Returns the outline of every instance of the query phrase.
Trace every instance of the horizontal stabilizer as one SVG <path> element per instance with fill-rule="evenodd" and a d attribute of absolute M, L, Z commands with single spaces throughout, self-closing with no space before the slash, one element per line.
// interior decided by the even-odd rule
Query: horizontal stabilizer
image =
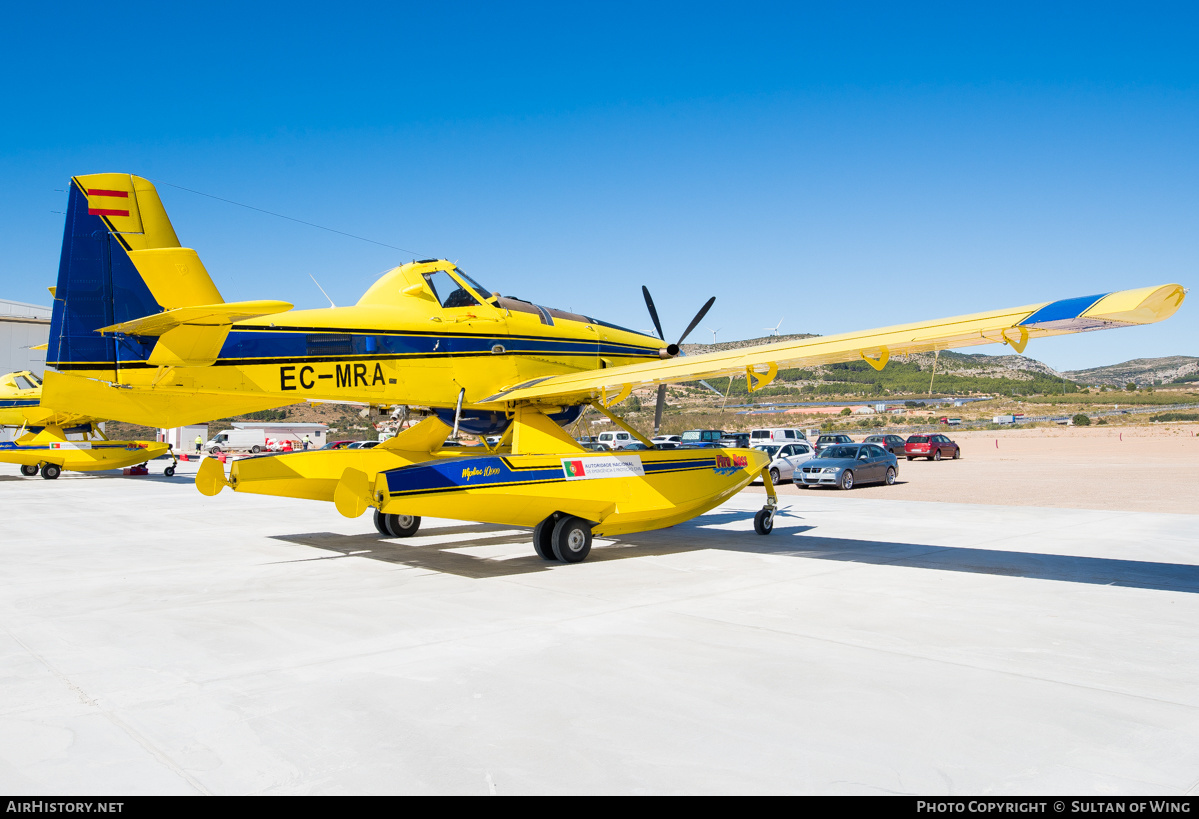
<path fill-rule="evenodd" d="M 99 333 L 119 333 L 138 336 L 160 336 L 183 325 L 216 327 L 251 318 L 279 313 L 292 309 L 293 305 L 282 301 L 260 300 L 228 303 L 221 303 L 181 307 L 99 328 Z"/>

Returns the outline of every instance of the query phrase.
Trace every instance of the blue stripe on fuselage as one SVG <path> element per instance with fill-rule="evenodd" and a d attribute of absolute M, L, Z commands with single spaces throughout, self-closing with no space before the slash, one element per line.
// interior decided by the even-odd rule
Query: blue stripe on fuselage
<path fill-rule="evenodd" d="M 513 467 L 508 459 L 502 456 L 485 456 L 474 458 L 460 458 L 444 459 L 399 468 L 384 472 L 389 494 L 415 494 L 509 485 L 565 481 L 565 475 L 560 463 L 552 466 L 527 468 Z M 714 456 L 694 459 L 642 462 L 645 472 L 649 474 L 714 468 L 716 462 Z M 577 457 L 585 461 L 597 453 L 562 453 L 563 458 Z"/>
<path fill-rule="evenodd" d="M 565 480 L 561 463 L 547 468 L 523 469 L 513 469 L 505 458 L 498 456 L 487 456 L 474 458 L 450 458 L 404 467 L 385 472 L 389 494 L 404 494 L 432 492 L 509 484 Z"/>

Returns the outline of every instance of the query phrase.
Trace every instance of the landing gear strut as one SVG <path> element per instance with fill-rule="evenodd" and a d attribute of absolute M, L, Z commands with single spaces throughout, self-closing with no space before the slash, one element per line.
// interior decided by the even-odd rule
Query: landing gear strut
<path fill-rule="evenodd" d="M 769 535 L 773 529 L 773 519 L 778 507 L 777 495 L 771 475 L 768 469 L 764 469 L 762 475 L 767 497 L 767 504 L 755 514 L 754 521 L 755 532 L 760 535 Z"/>

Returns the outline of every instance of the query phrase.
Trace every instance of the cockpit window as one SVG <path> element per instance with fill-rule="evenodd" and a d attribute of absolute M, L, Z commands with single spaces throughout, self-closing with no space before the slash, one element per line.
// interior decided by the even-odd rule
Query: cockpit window
<path fill-rule="evenodd" d="M 479 303 L 474 297 L 445 271 L 440 270 L 425 274 L 426 279 L 435 296 L 443 308 L 466 307 L 473 306 Z"/>
<path fill-rule="evenodd" d="M 30 379 L 23 375 L 17 375 L 15 379 L 18 389 L 36 389 L 38 385 L 32 382 Z"/>
<path fill-rule="evenodd" d="M 455 268 L 455 271 L 461 279 L 462 279 L 475 290 L 475 292 L 485 300 L 491 296 L 491 291 L 486 289 L 475 280 L 459 268 Z"/>

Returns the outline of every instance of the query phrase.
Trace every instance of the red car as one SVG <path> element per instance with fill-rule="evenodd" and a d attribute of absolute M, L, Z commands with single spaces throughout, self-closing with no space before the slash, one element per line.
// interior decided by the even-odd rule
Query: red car
<path fill-rule="evenodd" d="M 947 457 L 955 459 L 960 458 L 960 447 L 946 436 L 942 434 L 920 434 L 910 436 L 905 443 L 904 452 L 906 459 L 910 461 L 917 457 L 925 457 L 931 460 L 937 461 Z"/>

